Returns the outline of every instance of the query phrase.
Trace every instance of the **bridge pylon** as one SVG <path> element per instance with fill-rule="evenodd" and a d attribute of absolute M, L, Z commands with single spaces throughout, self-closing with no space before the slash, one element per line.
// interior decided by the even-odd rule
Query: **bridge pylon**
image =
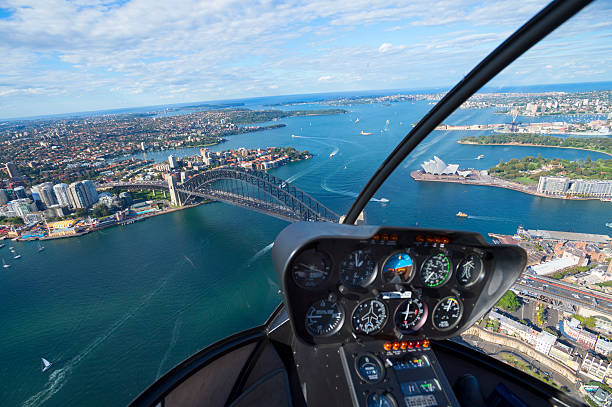
<path fill-rule="evenodd" d="M 182 195 L 180 191 L 178 191 L 178 183 L 175 177 L 172 176 L 172 174 L 166 174 L 166 180 L 168 184 L 169 192 L 170 192 L 171 204 L 175 206 L 182 206 L 183 204 Z"/>

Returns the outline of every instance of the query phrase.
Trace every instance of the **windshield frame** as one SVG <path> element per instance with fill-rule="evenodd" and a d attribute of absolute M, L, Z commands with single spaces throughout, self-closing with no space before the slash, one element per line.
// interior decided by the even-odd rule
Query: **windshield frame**
<path fill-rule="evenodd" d="M 372 197 L 391 174 L 410 153 L 424 139 L 445 119 L 483 86 L 514 61 L 553 31 L 568 20 L 594 0 L 555 0 L 530 19 L 487 56 L 445 95 L 413 128 L 395 148 L 375 172 L 353 203 L 342 222 L 346 224 L 354 224 Z"/>

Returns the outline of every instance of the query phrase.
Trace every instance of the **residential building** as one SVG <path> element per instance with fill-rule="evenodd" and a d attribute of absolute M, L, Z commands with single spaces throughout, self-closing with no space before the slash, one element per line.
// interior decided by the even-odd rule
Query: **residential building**
<path fill-rule="evenodd" d="M 173 155 L 171 155 L 168 157 L 168 161 L 170 169 L 174 169 L 178 168 L 178 162 L 177 158 Z"/>
<path fill-rule="evenodd" d="M 598 335 L 594 333 L 590 332 L 583 328 L 578 320 L 574 318 L 566 319 L 559 322 L 560 331 L 566 336 L 581 345 L 588 349 L 595 349 L 595 346 L 598 339 Z"/>
<path fill-rule="evenodd" d="M 61 183 L 54 185 L 53 188 L 57 201 L 58 205 L 62 207 L 68 207 L 70 206 L 70 202 L 68 196 L 68 185 L 64 183 Z"/>
<path fill-rule="evenodd" d="M 16 167 L 13 163 L 9 162 L 5 164 L 6 170 L 6 171 L 10 179 L 11 178 L 15 178 L 19 177 L 20 174 L 18 172 Z"/>
<path fill-rule="evenodd" d="M 582 364 L 579 371 L 594 379 L 599 381 L 604 382 L 607 375 L 610 364 L 607 359 L 595 354 L 591 352 L 587 352 L 583 360 Z"/>
<path fill-rule="evenodd" d="M 97 202 L 98 200 L 98 193 L 96 189 L 95 185 L 92 181 L 88 180 L 83 180 L 82 182 L 85 187 L 87 196 L 91 206 Z"/>
<path fill-rule="evenodd" d="M 70 184 L 68 188 L 68 195 L 70 203 L 72 207 L 78 209 L 82 209 L 90 207 L 92 204 L 89 197 L 89 192 L 87 186 L 82 183 L 83 182 L 78 181 Z"/>

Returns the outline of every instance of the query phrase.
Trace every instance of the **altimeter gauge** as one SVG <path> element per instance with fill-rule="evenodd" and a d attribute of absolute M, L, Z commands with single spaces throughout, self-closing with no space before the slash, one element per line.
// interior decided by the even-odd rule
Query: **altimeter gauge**
<path fill-rule="evenodd" d="M 354 287 L 365 287 L 372 283 L 376 276 L 376 266 L 371 254 L 368 250 L 359 249 L 350 253 L 348 257 L 342 263 L 340 271 L 340 276 L 343 284 Z"/>

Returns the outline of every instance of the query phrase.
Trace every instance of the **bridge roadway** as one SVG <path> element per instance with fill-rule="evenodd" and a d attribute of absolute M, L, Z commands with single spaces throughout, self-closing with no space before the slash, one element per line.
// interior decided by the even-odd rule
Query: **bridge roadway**
<path fill-rule="evenodd" d="M 338 222 L 339 216 L 296 187 L 276 177 L 256 171 L 248 171 L 231 167 L 213 170 L 200 174 L 206 176 L 206 182 L 199 185 L 194 185 L 188 181 L 184 184 L 176 184 L 175 191 L 188 199 L 195 197 L 223 202 L 263 213 L 291 222 L 296 221 L 319 221 Z M 220 179 L 227 179 L 232 176 L 257 188 L 263 188 L 257 197 L 235 191 L 229 191 L 212 187 L 211 182 L 215 180 L 216 173 Z M 168 191 L 172 193 L 169 183 L 164 181 L 140 181 L 136 182 L 115 182 L 98 185 L 98 189 L 105 189 L 114 187 L 132 189 L 151 189 Z M 261 199 L 262 195 L 269 199 Z"/>
<path fill-rule="evenodd" d="M 526 273 L 524 273 L 516 282 L 513 287 L 520 292 L 525 292 L 537 296 L 542 296 L 571 306 L 587 308 L 594 311 L 608 315 L 612 318 L 612 296 L 601 292 L 578 286 L 562 282 L 558 280 Z"/>

